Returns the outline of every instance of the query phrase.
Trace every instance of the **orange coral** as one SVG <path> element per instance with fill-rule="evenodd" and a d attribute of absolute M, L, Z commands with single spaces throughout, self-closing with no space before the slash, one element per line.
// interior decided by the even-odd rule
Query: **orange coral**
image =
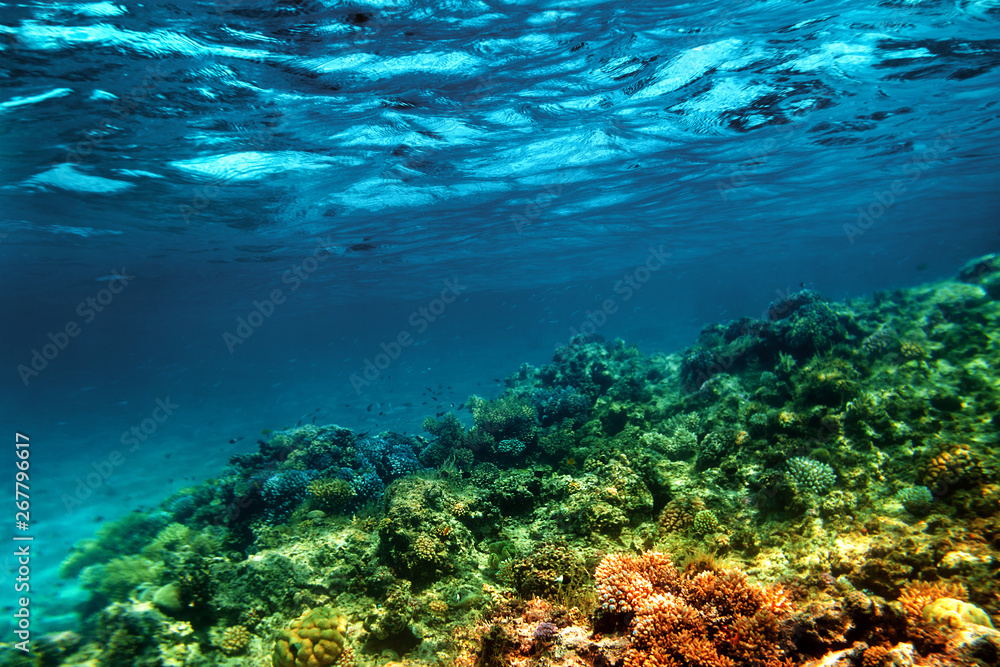
<path fill-rule="evenodd" d="M 862 667 L 885 667 L 892 664 L 892 656 L 889 648 L 882 646 L 872 646 L 864 651 L 862 659 Z"/>
<path fill-rule="evenodd" d="M 907 583 L 899 597 L 899 601 L 906 612 L 908 619 L 913 623 L 921 623 L 924 607 L 940 598 L 951 598 L 959 600 L 968 600 L 968 591 L 962 583 L 912 581 Z"/>
<path fill-rule="evenodd" d="M 651 582 L 639 573 L 635 557 L 625 554 L 607 556 L 601 561 L 596 571 L 598 598 L 603 607 L 613 612 L 633 612 L 640 601 L 652 594 L 653 588 Z"/>
<path fill-rule="evenodd" d="M 956 444 L 935 457 L 928 463 L 924 473 L 924 483 L 937 495 L 945 495 L 951 487 L 964 480 L 971 480 L 979 477 L 981 471 L 979 463 L 971 451 L 968 445 Z"/>
<path fill-rule="evenodd" d="M 756 667 L 778 667 L 786 664 L 786 648 L 781 635 L 781 626 L 793 610 L 787 595 L 779 587 L 767 587 L 751 582 L 741 570 L 717 568 L 693 572 L 680 572 L 666 554 L 647 552 L 638 557 L 622 554 L 606 556 L 597 569 L 597 586 L 602 605 L 607 612 L 618 614 L 635 612 L 629 625 L 633 641 L 625 656 L 625 667 L 673 667 L 677 665 L 690 665 L 694 667 L 733 667 L 738 664 Z"/>

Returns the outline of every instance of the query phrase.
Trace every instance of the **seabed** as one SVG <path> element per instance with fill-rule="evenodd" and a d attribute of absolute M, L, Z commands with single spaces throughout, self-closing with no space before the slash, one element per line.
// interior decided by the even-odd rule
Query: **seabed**
<path fill-rule="evenodd" d="M 498 398 L 470 397 L 462 414 L 426 418 L 423 434 L 359 433 L 332 424 L 266 432 L 256 453 L 236 456 L 218 478 L 177 493 L 157 507 L 104 525 L 66 557 L 61 571 L 93 594 L 78 630 L 37 639 L 31 656 L 4 646 L 0 665 L 145 666 L 326 666 L 423 665 L 493 667 L 540 665 L 695 667 L 807 665 L 1000 665 L 1000 636 L 991 624 L 998 611 L 1000 378 L 1000 258 L 989 255 L 971 262 L 953 279 L 836 304 L 807 289 L 770 304 L 766 316 L 710 325 L 684 353 L 645 355 L 623 341 L 582 335 L 556 350 L 550 365 L 515 369 Z"/>

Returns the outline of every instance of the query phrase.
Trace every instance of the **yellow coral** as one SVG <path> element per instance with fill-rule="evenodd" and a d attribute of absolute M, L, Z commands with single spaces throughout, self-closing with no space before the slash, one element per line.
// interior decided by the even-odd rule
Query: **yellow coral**
<path fill-rule="evenodd" d="M 237 625 L 236 626 L 228 627 L 224 630 L 217 644 L 221 651 L 227 655 L 234 655 L 245 650 L 252 636 L 244 625 Z"/>
<path fill-rule="evenodd" d="M 346 645 L 347 619 L 332 608 L 323 606 L 309 611 L 291 623 L 289 629 L 282 631 L 276 641 L 273 657 L 273 667 L 329 667 L 337 663 L 344 664 L 351 655 Z"/>
<path fill-rule="evenodd" d="M 951 447 L 932 459 L 928 464 L 924 474 L 924 484 L 938 495 L 946 493 L 949 487 L 963 480 L 969 480 L 978 476 L 980 471 L 979 463 L 971 451 L 968 445 L 960 444 Z"/>
<path fill-rule="evenodd" d="M 428 606 L 430 611 L 435 617 L 444 618 L 448 615 L 449 609 L 448 604 L 444 601 L 438 598 L 429 601 Z"/>
<path fill-rule="evenodd" d="M 350 501 L 355 497 L 356 493 L 346 481 L 336 478 L 323 478 L 312 481 L 308 486 L 308 493 L 318 502 L 326 507 L 335 508 L 343 505 Z"/>
<path fill-rule="evenodd" d="M 949 597 L 942 597 L 925 606 L 922 611 L 922 617 L 925 622 L 940 626 L 945 625 L 954 629 L 961 628 L 968 624 L 976 624 L 992 628 L 993 624 L 988 614 L 976 605 Z"/>

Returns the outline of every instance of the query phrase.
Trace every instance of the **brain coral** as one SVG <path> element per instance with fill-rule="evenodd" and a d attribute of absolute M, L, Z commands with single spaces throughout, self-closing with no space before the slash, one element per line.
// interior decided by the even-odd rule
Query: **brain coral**
<path fill-rule="evenodd" d="M 351 652 L 346 645 L 347 619 L 332 608 L 324 606 L 308 611 L 291 623 L 288 629 L 282 631 L 277 638 L 273 655 L 273 667 L 328 667 L 337 663 L 343 657 L 342 665 L 347 661 Z"/>
<path fill-rule="evenodd" d="M 952 598 L 944 597 L 936 600 L 924 607 L 922 615 L 924 621 L 937 625 L 945 625 L 952 628 L 960 628 L 970 623 L 993 628 L 989 615 L 980 608 L 973 604 Z"/>

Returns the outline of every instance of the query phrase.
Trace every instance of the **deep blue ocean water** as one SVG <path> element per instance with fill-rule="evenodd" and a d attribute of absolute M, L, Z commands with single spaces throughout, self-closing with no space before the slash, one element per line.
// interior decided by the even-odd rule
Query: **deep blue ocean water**
<path fill-rule="evenodd" d="M 0 4 L 2 375 L 4 438 L 30 434 L 36 595 L 50 627 L 59 627 L 75 595 L 51 573 L 73 543 L 109 519 L 219 473 L 232 454 L 253 450 L 262 430 L 311 422 L 418 433 L 424 416 L 456 408 L 473 392 L 491 397 L 520 363 L 542 364 L 577 331 L 623 338 L 649 352 L 683 350 L 707 323 L 765 312 L 768 303 L 804 286 L 837 300 L 950 276 L 970 257 L 1000 249 L 1000 4 L 997 0 L 641 3 L 603 2 L 231 2 Z M 13 488 L 13 456 L 4 480 Z"/>

